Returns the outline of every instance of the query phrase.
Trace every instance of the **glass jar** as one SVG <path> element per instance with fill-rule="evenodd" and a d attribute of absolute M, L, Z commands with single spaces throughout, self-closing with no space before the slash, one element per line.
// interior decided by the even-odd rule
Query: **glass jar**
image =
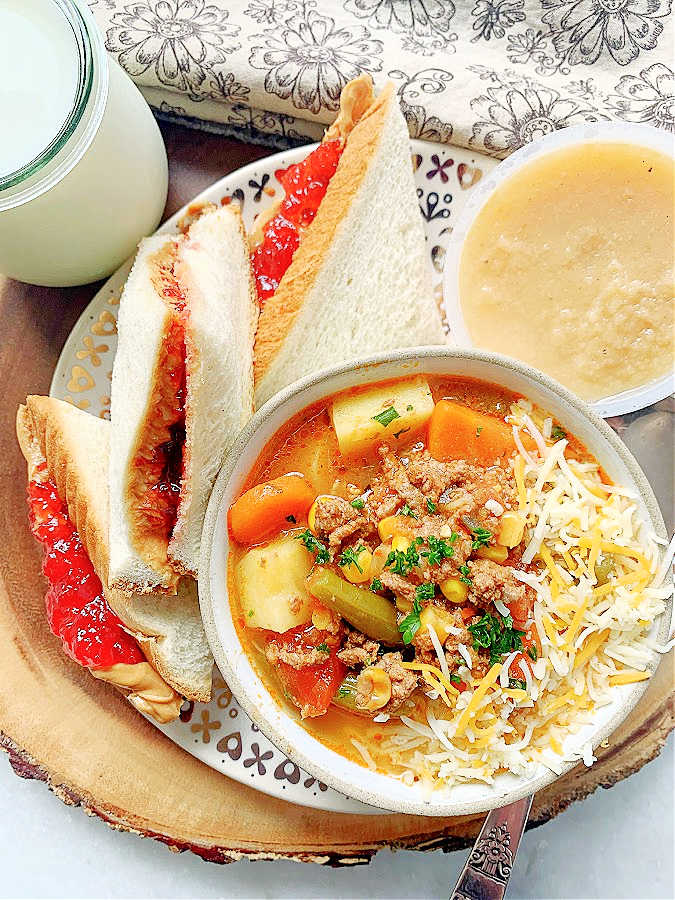
<path fill-rule="evenodd" d="M 3 0 L 0 21 L 0 105 L 6 125 L 2 139 L 11 145 L 0 151 L 0 273 L 35 285 L 66 286 L 87 283 L 107 276 L 133 253 L 140 239 L 155 229 L 161 217 L 167 196 L 168 174 L 166 153 L 158 125 L 138 89 L 105 51 L 103 39 L 87 7 L 73 0 Z"/>

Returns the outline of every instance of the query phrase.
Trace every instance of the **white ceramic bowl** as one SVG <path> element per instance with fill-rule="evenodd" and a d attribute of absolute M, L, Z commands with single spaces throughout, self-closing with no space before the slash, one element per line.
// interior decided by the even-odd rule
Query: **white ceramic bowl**
<path fill-rule="evenodd" d="M 596 123 L 567 128 L 550 134 L 520 149 L 498 165 L 473 192 L 453 228 L 445 259 L 443 301 L 446 316 L 452 335 L 458 346 L 466 348 L 474 347 L 461 310 L 459 282 L 460 261 L 466 237 L 478 215 L 492 195 L 508 179 L 535 160 L 563 148 L 590 143 L 625 143 L 650 148 L 672 157 L 674 146 L 672 135 L 652 127 L 619 123 Z M 675 376 L 671 373 L 635 388 L 603 398 L 591 404 L 599 416 L 607 417 L 624 414 L 646 407 L 672 394 L 675 389 Z"/>
<path fill-rule="evenodd" d="M 209 502 L 202 539 L 200 600 L 205 629 L 217 664 L 237 700 L 264 733 L 284 753 L 317 778 L 349 796 L 381 808 L 412 814 L 451 816 L 475 813 L 498 807 L 538 790 L 557 777 L 543 766 L 533 777 L 499 776 L 493 786 L 466 784 L 425 797 L 420 789 L 353 763 L 316 740 L 273 698 L 251 664 L 234 628 L 227 590 L 228 537 L 227 512 L 264 445 L 290 417 L 329 394 L 360 384 L 419 373 L 465 375 L 497 383 L 524 395 L 551 412 L 561 424 L 579 437 L 615 481 L 638 491 L 642 515 L 651 522 L 657 534 L 665 538 L 664 522 L 651 489 L 639 466 L 613 431 L 580 400 L 547 376 L 509 358 L 472 351 L 433 347 L 392 353 L 329 369 L 291 385 L 265 404 L 242 433 L 218 477 Z M 564 745 L 567 753 L 591 740 L 594 747 L 615 729 L 640 698 L 648 682 L 615 688 L 614 702 L 598 711 L 593 727 L 586 727 Z M 672 605 L 654 626 L 652 635 L 662 641 L 667 638 Z M 658 665 L 658 654 L 652 654 L 651 670 Z M 576 763 L 568 763 L 565 772 Z"/>

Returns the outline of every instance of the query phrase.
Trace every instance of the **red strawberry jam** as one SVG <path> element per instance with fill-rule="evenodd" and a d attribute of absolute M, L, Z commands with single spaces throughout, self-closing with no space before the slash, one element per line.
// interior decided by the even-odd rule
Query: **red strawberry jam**
<path fill-rule="evenodd" d="M 302 232 L 312 221 L 326 192 L 328 184 L 336 169 L 344 146 L 340 141 L 335 140 L 322 143 L 301 162 L 278 172 L 277 177 L 286 192 L 276 215 L 267 223 L 262 241 L 252 253 L 252 263 L 261 304 L 274 293 L 288 267 L 299 244 Z"/>
<path fill-rule="evenodd" d="M 29 517 L 32 533 L 43 546 L 45 553 L 42 569 L 50 584 L 46 597 L 47 616 L 51 631 L 62 640 L 66 653 L 79 664 L 94 669 L 106 668 L 118 663 L 134 664 L 144 662 L 145 658 L 135 640 L 123 630 L 121 622 L 108 605 L 103 595 L 102 585 L 70 520 L 53 482 L 37 480 L 30 481 L 28 488 Z"/>

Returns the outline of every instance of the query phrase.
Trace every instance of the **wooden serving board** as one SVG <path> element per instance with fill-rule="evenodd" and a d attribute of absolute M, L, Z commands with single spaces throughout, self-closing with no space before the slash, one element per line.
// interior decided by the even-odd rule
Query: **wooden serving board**
<path fill-rule="evenodd" d="M 228 779 L 188 755 L 143 719 L 113 689 L 97 681 L 67 659 L 46 625 L 39 551 L 28 530 L 25 500 L 25 465 L 14 436 L 14 415 L 27 393 L 47 393 L 57 356 L 78 316 L 95 291 L 95 287 L 61 290 L 31 287 L 0 278 L 0 313 L 3 329 L 0 347 L 0 455 L 1 521 L 4 540 L 0 570 L 0 743 L 18 776 L 43 780 L 65 803 L 82 806 L 114 827 L 158 839 L 177 851 L 189 850 L 212 862 L 227 862 L 246 856 L 265 859 L 283 857 L 332 865 L 366 863 L 381 846 L 455 850 L 472 842 L 483 817 L 444 819 L 397 815 L 367 816 L 328 813 L 283 803 Z M 673 724 L 673 654 L 663 661 L 639 705 L 612 738 L 591 770 L 581 765 L 535 797 L 529 827 L 541 824 L 600 786 L 608 788 L 657 756 Z M 261 148 L 168 126 L 163 130 L 169 154 L 171 185 L 166 214 L 170 214 L 218 177 L 266 154 Z"/>

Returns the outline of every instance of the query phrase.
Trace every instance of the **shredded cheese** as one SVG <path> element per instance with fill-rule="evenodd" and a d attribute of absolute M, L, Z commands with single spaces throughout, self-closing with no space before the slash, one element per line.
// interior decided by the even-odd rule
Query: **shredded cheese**
<path fill-rule="evenodd" d="M 450 680 L 450 674 L 449 669 L 444 651 L 433 625 L 430 623 L 427 625 L 430 637 L 439 661 L 439 665 L 442 672 L 449 683 Z"/>
<path fill-rule="evenodd" d="M 565 587 L 565 582 L 558 567 L 554 561 L 550 551 L 546 545 L 542 544 L 539 551 L 539 555 L 544 562 L 551 575 L 552 578 L 556 584 L 561 589 Z"/>
<path fill-rule="evenodd" d="M 423 673 L 427 672 L 433 675 L 446 689 L 458 694 L 459 692 L 452 684 L 439 668 L 427 663 L 415 662 L 402 662 L 402 667 L 409 670 L 415 671 L 419 671 Z"/>
<path fill-rule="evenodd" d="M 519 510 L 524 510 L 526 506 L 526 494 L 524 480 L 524 460 L 520 455 L 516 460 L 514 466 L 514 475 L 518 492 Z"/>
<path fill-rule="evenodd" d="M 650 678 L 650 673 L 645 671 L 623 670 L 615 675 L 609 676 L 608 681 L 611 686 L 622 685 L 644 681 Z"/>
<path fill-rule="evenodd" d="M 485 695 L 490 686 L 495 682 L 498 677 L 502 667 L 499 663 L 495 663 L 476 688 L 467 707 L 463 711 L 458 721 L 455 734 L 458 735 L 464 731 L 470 717 L 476 710 L 480 701 Z"/>
<path fill-rule="evenodd" d="M 588 607 L 590 600 L 590 595 L 587 595 L 577 609 L 567 630 L 565 633 L 565 644 L 563 645 L 565 649 L 571 649 L 573 645 L 574 639 L 583 619 L 585 613 Z"/>
<path fill-rule="evenodd" d="M 439 664 L 403 663 L 404 667 L 419 672 L 427 693 L 439 702 L 426 705 L 426 721 L 418 708 L 388 724 L 377 752 L 386 752 L 405 784 L 445 785 L 481 780 L 491 785 L 500 772 L 509 771 L 518 776 L 542 764 L 559 773 L 563 759 L 582 759 L 589 765 L 595 758 L 583 728 L 596 721 L 596 710 L 612 702 L 616 686 L 646 681 L 655 667 L 656 654 L 667 650 L 671 643 L 657 643 L 648 635 L 672 591 L 670 575 L 675 541 L 667 545 L 644 520 L 635 491 L 606 483 L 600 467 L 592 460 L 567 459 L 568 441 L 550 439 L 553 423 L 524 399 L 513 404 L 508 422 L 513 426 L 517 452 L 511 460 L 519 509 L 525 521 L 521 568 L 510 570 L 535 596 L 532 615 L 539 639 L 537 660 L 531 664 L 515 651 L 502 657 L 481 681 L 473 681 L 469 667 L 462 664 L 456 672 L 470 688 L 460 693 L 450 683 L 444 649 L 435 632 L 429 631 Z M 602 555 L 611 557 L 610 577 L 604 584 L 597 584 Z M 512 666 L 522 672 L 527 690 L 509 687 Z M 522 446 L 523 428 L 535 438 L 536 450 Z M 497 515 L 498 504 L 487 501 L 484 508 Z"/>

